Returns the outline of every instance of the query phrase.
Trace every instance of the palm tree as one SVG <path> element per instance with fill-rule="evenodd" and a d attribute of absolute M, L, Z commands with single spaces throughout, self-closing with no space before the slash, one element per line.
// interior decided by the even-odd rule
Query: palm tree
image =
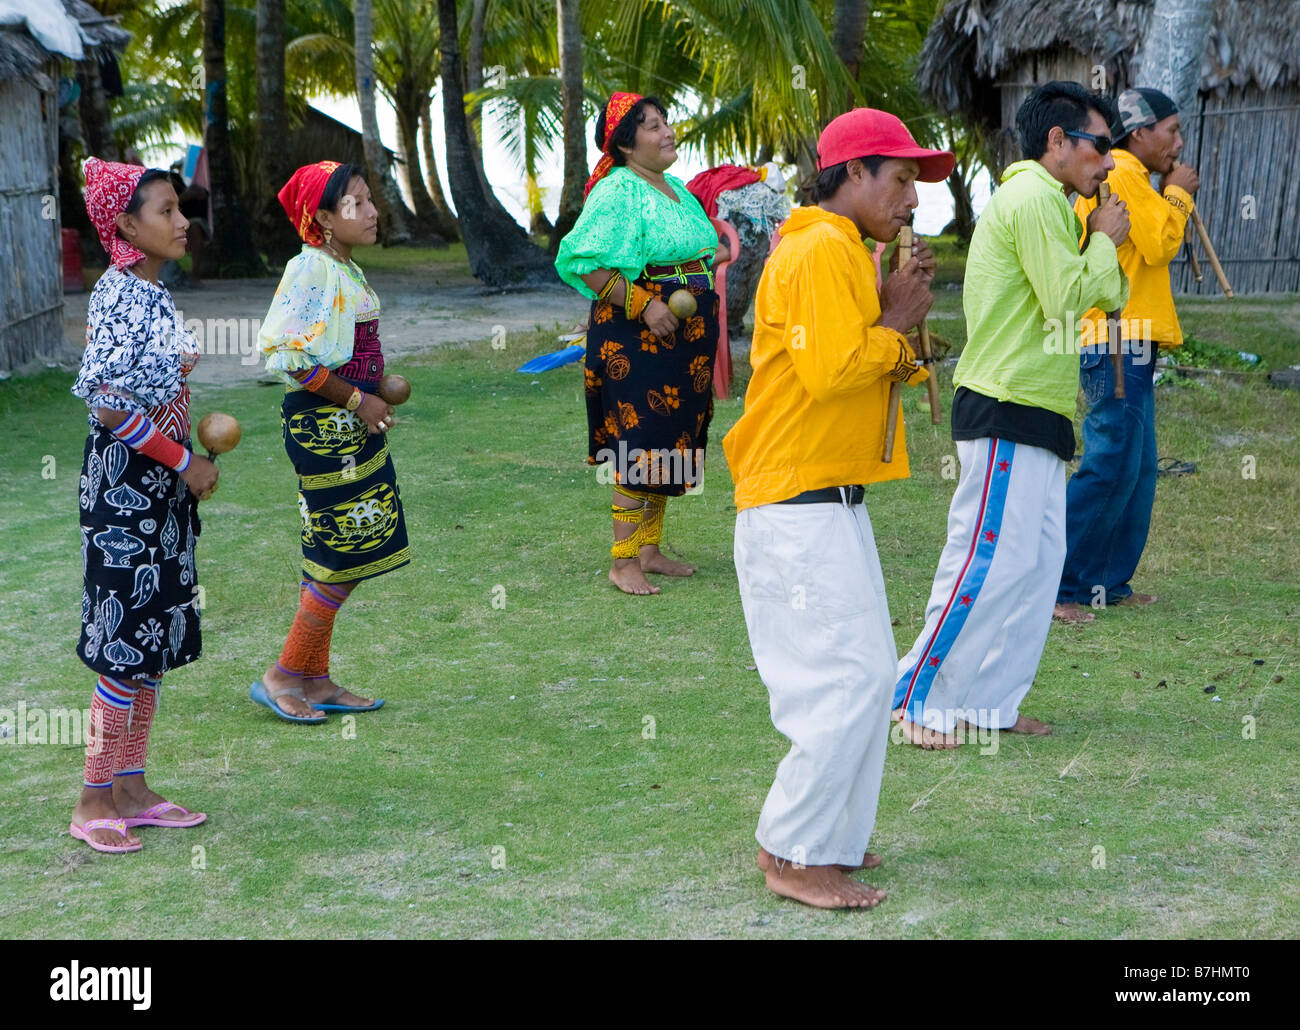
<path fill-rule="evenodd" d="M 285 93 L 285 0 L 257 0 L 257 24 L 256 47 L 257 80 L 256 153 L 257 177 L 263 187 L 253 195 L 253 227 L 256 240 L 276 264 L 285 260 L 297 252 L 299 240 L 276 200 L 275 193 L 291 172 L 283 158 L 282 142 L 287 136 L 289 127 Z"/>
<path fill-rule="evenodd" d="M 583 85 L 582 37 L 580 13 L 581 0 L 557 0 L 560 75 L 563 101 L 564 176 L 557 220 L 551 236 L 551 250 L 555 251 L 563 237 L 570 231 L 582 208 L 584 183 L 587 177 Z"/>
<path fill-rule="evenodd" d="M 231 147 L 228 122 L 226 73 L 225 0 L 202 0 L 203 42 L 203 64 L 207 111 L 204 139 L 208 155 L 212 217 L 212 239 L 205 250 L 205 275 L 263 275 L 267 271 L 253 240 L 249 220 L 238 199 L 235 162 Z"/>
<path fill-rule="evenodd" d="M 388 160 L 380 138 L 375 105 L 375 75 L 373 61 L 373 20 L 370 0 L 354 0 L 354 42 L 356 90 L 361 117 L 363 144 L 371 182 L 379 184 L 387 177 Z M 402 242 L 411 237 L 401 213 L 400 206 L 392 203 L 392 198 L 387 196 L 381 184 L 372 191 L 381 222 L 385 229 L 386 242 Z"/>
<path fill-rule="evenodd" d="M 441 86 L 449 181 L 473 275 L 490 285 L 503 286 L 522 281 L 553 281 L 556 277 L 552 260 L 548 254 L 531 243 L 522 229 L 498 204 L 489 203 L 490 191 L 485 190 L 474 162 L 472 140 L 466 115 L 457 17 L 455 0 L 437 0 L 441 47 Z"/>
<path fill-rule="evenodd" d="M 1184 120 L 1196 112 L 1200 82 L 1200 66 L 1213 19 L 1214 0 L 1155 0 L 1137 64 L 1141 77 L 1140 81 L 1167 94 L 1184 114 Z"/>

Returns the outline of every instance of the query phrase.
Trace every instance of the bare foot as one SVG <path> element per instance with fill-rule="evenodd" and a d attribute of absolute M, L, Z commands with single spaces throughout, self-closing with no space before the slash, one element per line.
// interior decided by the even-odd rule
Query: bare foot
<path fill-rule="evenodd" d="M 777 858 L 761 848 L 758 857 L 759 867 L 763 870 L 768 888 L 777 894 L 819 908 L 833 909 L 848 908 L 874 908 L 888 896 L 885 892 L 853 880 L 836 866 L 798 866 L 792 862 Z"/>
<path fill-rule="evenodd" d="M 1020 714 L 1015 724 L 1009 728 L 1002 729 L 998 732 L 1006 732 L 1045 736 L 1051 734 L 1053 730 L 1051 725 L 1041 721 L 1032 719 Z"/>
<path fill-rule="evenodd" d="M 81 797 L 72 814 L 72 822 L 79 827 L 84 827 L 87 822 L 97 819 L 105 819 L 116 820 L 124 817 L 125 813 L 119 811 L 113 800 L 113 793 L 112 789 L 94 788 L 84 788 Z M 103 828 L 88 831 L 88 836 L 97 843 L 110 846 L 134 846 L 139 843 L 139 839 L 129 828 L 125 838 L 114 830 Z"/>
<path fill-rule="evenodd" d="M 609 579 L 625 593 L 636 595 L 660 594 L 660 588 L 652 585 L 647 580 L 638 560 L 634 557 L 625 559 L 615 559 L 609 573 Z"/>
<path fill-rule="evenodd" d="M 936 730 L 925 728 L 903 717 L 902 709 L 898 709 L 891 713 L 891 717 L 898 722 L 905 737 L 912 744 L 925 750 L 948 750 L 958 748 L 962 743 L 954 733 L 945 734 Z"/>
<path fill-rule="evenodd" d="M 329 676 L 306 678 L 306 700 L 309 704 L 326 703 L 362 708 L 368 707 L 374 703 L 374 699 L 361 697 L 345 689 L 336 697 L 332 696 L 340 689 Z"/>
<path fill-rule="evenodd" d="M 168 800 L 146 786 L 144 774 L 115 777 L 112 790 L 115 807 L 122 818 L 135 818 L 145 811 Z M 156 817 L 163 820 L 185 821 L 193 818 L 193 813 L 170 808 Z"/>
<path fill-rule="evenodd" d="M 282 689 L 297 687 L 307 694 L 313 689 L 314 681 L 281 673 L 274 663 L 263 675 L 262 680 L 270 694 Z M 304 700 L 290 695 L 281 695 L 273 699 L 272 703 L 276 705 L 285 713 L 296 717 L 315 718 L 321 715 Z"/>
<path fill-rule="evenodd" d="M 1130 604 L 1144 607 L 1152 604 L 1157 601 L 1157 595 L 1134 593 L 1119 601 L 1113 602 L 1115 604 Z"/>
<path fill-rule="evenodd" d="M 673 561 L 664 556 L 657 545 L 644 545 L 639 550 L 639 559 L 640 567 L 643 572 L 654 573 L 672 576 L 685 577 L 693 575 L 697 567 L 688 563 Z"/>
<path fill-rule="evenodd" d="M 1071 624 L 1085 624 L 1093 622 L 1095 618 L 1094 613 L 1078 603 L 1054 604 L 1053 618 L 1058 621 Z"/>

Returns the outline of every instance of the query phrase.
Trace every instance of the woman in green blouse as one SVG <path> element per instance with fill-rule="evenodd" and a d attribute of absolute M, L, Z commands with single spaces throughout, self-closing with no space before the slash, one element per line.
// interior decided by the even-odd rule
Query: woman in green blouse
<path fill-rule="evenodd" d="M 680 179 L 665 173 L 678 157 L 665 109 L 657 99 L 616 92 L 597 119 L 596 140 L 604 153 L 587 185 L 587 200 L 576 225 L 561 243 L 555 265 L 562 279 L 593 300 L 587 336 L 585 376 L 589 437 L 589 463 L 605 466 L 614 485 L 612 504 L 614 540 L 610 578 L 625 594 L 659 594 L 645 573 L 690 576 L 695 566 L 665 558 L 659 547 L 667 498 L 679 496 L 700 482 L 712 410 L 712 369 L 718 341 L 719 298 L 714 290 L 712 266 L 727 256 L 706 214 Z M 695 296 L 696 313 L 681 320 L 671 312 L 665 300 L 680 288 Z"/>

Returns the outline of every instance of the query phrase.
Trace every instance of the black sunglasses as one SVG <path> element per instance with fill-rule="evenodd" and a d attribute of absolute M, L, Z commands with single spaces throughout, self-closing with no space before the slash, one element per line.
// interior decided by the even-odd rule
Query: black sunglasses
<path fill-rule="evenodd" d="M 1112 137 L 1105 135 L 1096 135 L 1081 131 L 1069 130 L 1063 130 L 1065 135 L 1077 139 L 1086 139 L 1092 142 L 1098 154 L 1103 156 L 1109 152 L 1113 145 Z"/>

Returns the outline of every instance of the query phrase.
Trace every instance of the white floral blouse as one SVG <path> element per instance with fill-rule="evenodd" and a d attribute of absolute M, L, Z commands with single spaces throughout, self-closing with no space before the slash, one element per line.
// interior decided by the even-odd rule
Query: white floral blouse
<path fill-rule="evenodd" d="M 184 380 L 199 358 L 199 346 L 193 334 L 186 328 L 167 289 L 116 266 L 109 268 L 98 281 L 88 302 L 85 353 L 71 392 L 89 405 L 91 427 L 99 425 L 93 409 L 104 408 L 128 412 L 149 411 L 171 404 L 186 392 Z"/>
<path fill-rule="evenodd" d="M 287 373 L 309 369 L 319 364 L 332 369 L 347 363 L 353 356 L 356 322 L 378 317 L 380 307 L 378 297 L 368 284 L 362 270 L 352 261 L 342 262 L 316 247 L 304 245 L 301 253 L 288 262 L 259 334 L 259 344 L 266 357 L 266 370 L 280 373 L 291 388 L 301 388 Z"/>

